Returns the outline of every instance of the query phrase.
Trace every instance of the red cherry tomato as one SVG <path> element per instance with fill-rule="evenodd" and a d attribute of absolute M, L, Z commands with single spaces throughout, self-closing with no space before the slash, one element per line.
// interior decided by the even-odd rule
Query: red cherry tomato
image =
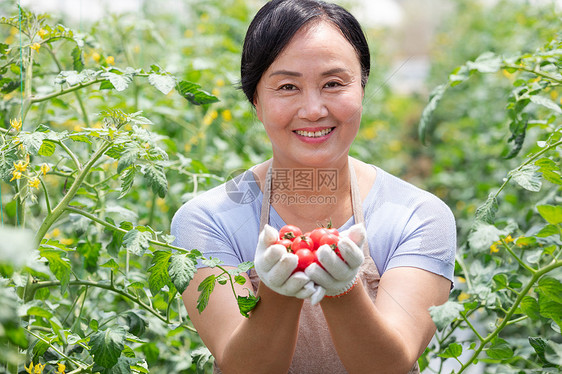
<path fill-rule="evenodd" d="M 339 236 L 337 236 L 333 234 L 328 233 L 322 237 L 320 241 L 319 246 L 321 246 L 325 244 L 329 245 L 339 257 L 343 260 L 343 258 L 338 247 Z"/>
<path fill-rule="evenodd" d="M 325 229 L 328 230 L 326 231 L 334 235 L 339 236 L 339 233 L 337 229 L 335 228 L 329 228 Z"/>
<path fill-rule="evenodd" d="M 287 239 L 278 239 L 275 244 L 279 244 L 284 245 L 288 252 L 291 252 L 291 247 L 293 242 L 291 240 Z"/>
<path fill-rule="evenodd" d="M 333 234 L 329 233 L 323 235 L 320 240 L 319 242 L 319 246 L 321 246 L 325 244 L 329 245 L 332 249 L 335 249 L 339 240 L 339 237 Z"/>
<path fill-rule="evenodd" d="M 286 239 L 293 240 L 297 237 L 301 235 L 302 235 L 302 233 L 301 229 L 294 225 L 285 225 L 280 229 L 279 234 L 279 238 L 282 239 Z"/>
<path fill-rule="evenodd" d="M 308 236 L 304 235 L 301 235 L 294 239 L 291 247 L 293 252 L 295 253 L 303 249 L 313 250 L 314 246 L 312 239 Z"/>
<path fill-rule="evenodd" d="M 295 253 L 298 258 L 297 272 L 298 271 L 303 271 L 311 264 L 316 261 L 316 257 L 315 255 L 311 250 L 303 248 L 299 250 L 299 251 Z"/>
<path fill-rule="evenodd" d="M 312 239 L 314 246 L 314 250 L 317 250 L 319 246 L 320 241 L 323 236 L 328 233 L 327 229 L 325 228 L 320 227 L 315 229 L 311 232 L 310 237 Z"/>

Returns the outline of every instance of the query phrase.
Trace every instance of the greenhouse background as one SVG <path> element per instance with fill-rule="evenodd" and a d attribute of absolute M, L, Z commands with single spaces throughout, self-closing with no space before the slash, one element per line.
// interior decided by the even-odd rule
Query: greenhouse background
<path fill-rule="evenodd" d="M 238 89 L 241 44 L 250 19 L 265 1 L 249 0 L 168 0 L 162 1 L 0 0 L 0 269 L 0 373 L 211 373 L 213 360 L 191 324 L 179 295 L 193 275 L 190 265 L 199 254 L 173 247 L 169 221 L 181 204 L 272 155 L 270 143 L 252 109 Z M 336 2 L 351 9 L 363 23 L 372 51 L 372 73 L 366 89 L 361 130 L 350 152 L 354 155 L 437 195 L 453 210 L 459 228 L 454 287 L 448 303 L 430 311 L 439 330 L 419 362 L 423 373 L 559 373 L 562 366 L 562 212 L 560 187 L 562 183 L 562 1 L 349 0 Z"/>

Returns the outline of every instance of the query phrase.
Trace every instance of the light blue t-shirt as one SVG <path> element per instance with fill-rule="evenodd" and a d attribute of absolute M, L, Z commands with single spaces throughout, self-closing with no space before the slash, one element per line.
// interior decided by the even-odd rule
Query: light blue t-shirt
<path fill-rule="evenodd" d="M 374 184 L 362 204 L 370 252 L 381 276 L 388 269 L 405 266 L 420 268 L 442 276 L 452 281 L 454 268 L 456 245 L 456 229 L 454 217 L 451 211 L 439 198 L 408 183 L 376 167 L 377 175 Z M 225 265 L 236 266 L 242 262 L 253 261 L 259 233 L 260 214 L 263 195 L 250 170 L 236 178 L 201 194 L 186 203 L 176 212 L 171 225 L 171 234 L 175 236 L 174 245 L 190 250 L 197 249 L 207 257 L 219 258 Z M 269 224 L 278 230 L 286 224 L 272 206 Z M 354 224 L 354 219 L 352 217 L 338 230 L 343 231 Z"/>

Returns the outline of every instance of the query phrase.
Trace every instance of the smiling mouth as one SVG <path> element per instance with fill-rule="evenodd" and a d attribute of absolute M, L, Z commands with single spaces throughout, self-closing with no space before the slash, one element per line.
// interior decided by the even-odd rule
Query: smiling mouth
<path fill-rule="evenodd" d="M 332 128 L 328 128 L 320 131 L 318 131 L 313 132 L 307 131 L 296 130 L 295 133 L 301 136 L 312 138 L 316 138 L 324 136 L 332 132 L 335 128 L 336 127 Z"/>

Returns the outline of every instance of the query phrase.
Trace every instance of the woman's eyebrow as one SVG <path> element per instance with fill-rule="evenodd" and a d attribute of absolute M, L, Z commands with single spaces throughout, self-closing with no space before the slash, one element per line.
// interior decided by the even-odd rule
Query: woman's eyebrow
<path fill-rule="evenodd" d="M 340 67 L 338 68 L 334 68 L 329 70 L 322 73 L 323 76 L 331 75 L 341 73 L 348 72 L 348 69 L 347 69 Z"/>
<path fill-rule="evenodd" d="M 301 73 L 292 71 L 284 70 L 277 70 L 279 71 L 275 71 L 270 74 L 269 77 L 277 75 L 286 75 L 290 76 L 301 77 L 302 75 Z"/>
<path fill-rule="evenodd" d="M 271 73 L 269 76 L 270 77 L 277 75 L 284 75 L 297 77 L 301 77 L 302 73 L 286 70 L 279 70 Z M 337 67 L 339 68 L 334 68 L 326 71 L 321 74 L 324 76 L 326 76 L 340 73 L 344 72 L 348 72 L 348 69 L 343 68 L 341 67 Z"/>

